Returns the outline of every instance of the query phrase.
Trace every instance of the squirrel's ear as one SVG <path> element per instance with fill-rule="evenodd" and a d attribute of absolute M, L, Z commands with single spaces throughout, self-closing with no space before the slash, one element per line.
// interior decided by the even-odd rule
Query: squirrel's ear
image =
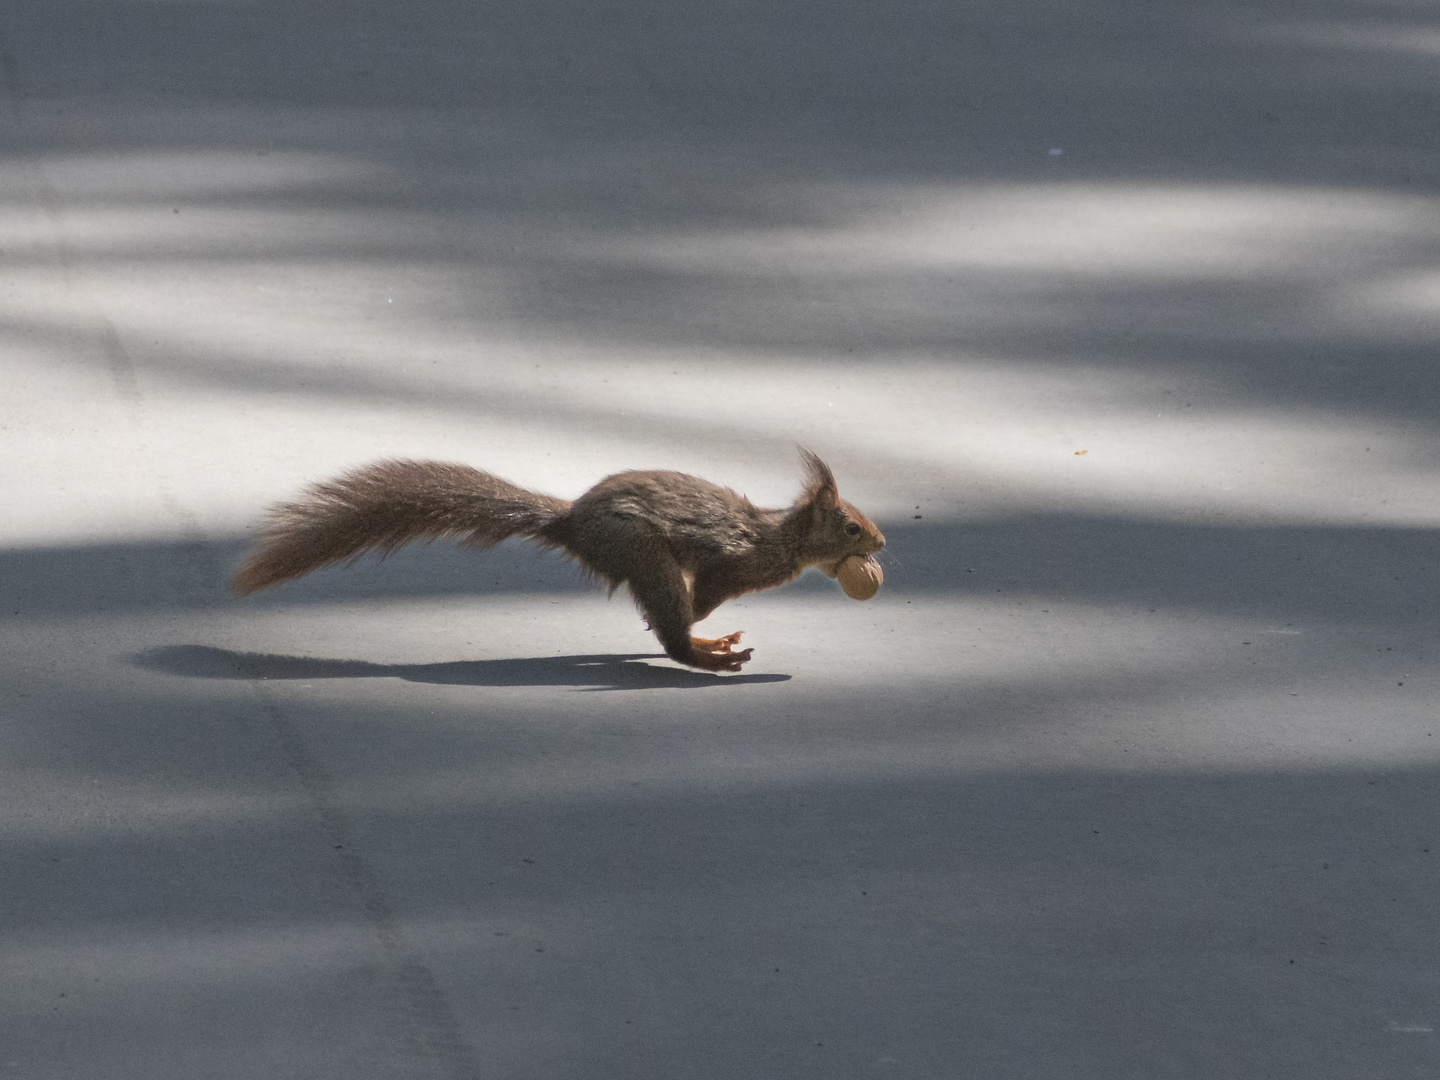
<path fill-rule="evenodd" d="M 801 454 L 807 476 L 806 493 L 807 499 L 825 509 L 833 509 L 838 505 L 839 499 L 837 485 L 831 470 L 819 457 L 809 450 L 801 448 Z"/>

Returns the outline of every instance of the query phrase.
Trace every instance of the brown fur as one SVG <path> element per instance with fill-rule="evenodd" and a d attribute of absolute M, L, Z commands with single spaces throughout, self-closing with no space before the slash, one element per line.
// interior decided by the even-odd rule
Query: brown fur
<path fill-rule="evenodd" d="M 678 472 L 624 472 L 602 480 L 573 503 L 523 489 L 490 474 L 464 465 L 421 461 L 382 461 L 310 488 L 300 501 L 276 505 L 254 551 L 232 580 L 237 593 L 248 594 L 375 550 L 386 553 L 410 542 L 447 538 L 484 548 L 511 537 L 523 537 L 548 548 L 559 548 L 614 589 L 626 584 L 669 656 L 681 663 L 711 670 L 739 670 L 753 650 L 732 651 L 740 632 L 715 639 L 693 638 L 689 629 L 727 599 L 787 582 L 811 565 L 834 577 L 839 562 L 852 555 L 868 556 L 884 547 L 884 538 L 875 524 L 839 496 L 832 472 L 817 456 L 805 451 L 807 482 L 801 497 L 787 509 L 761 509 L 733 490 Z"/>

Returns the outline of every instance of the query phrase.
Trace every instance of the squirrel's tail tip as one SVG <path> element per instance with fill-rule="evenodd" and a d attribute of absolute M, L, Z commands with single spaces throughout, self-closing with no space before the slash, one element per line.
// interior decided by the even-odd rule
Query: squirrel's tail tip
<path fill-rule="evenodd" d="M 264 588 L 263 584 L 254 583 L 236 573 L 229 581 L 229 591 L 238 596 L 247 596 Z"/>
<path fill-rule="evenodd" d="M 262 563 L 253 560 L 244 565 L 231 577 L 229 585 L 232 592 L 241 596 L 247 596 L 280 583 L 284 579 L 276 575 Z"/>

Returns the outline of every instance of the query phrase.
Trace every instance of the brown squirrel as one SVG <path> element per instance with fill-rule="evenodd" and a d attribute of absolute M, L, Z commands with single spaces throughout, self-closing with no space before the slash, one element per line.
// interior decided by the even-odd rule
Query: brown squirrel
<path fill-rule="evenodd" d="M 274 506 L 255 549 L 231 582 L 238 593 L 249 594 L 375 550 L 386 553 L 414 541 L 453 538 L 468 546 L 485 548 L 511 537 L 523 537 L 547 549 L 560 549 L 612 589 L 625 585 L 672 660 L 707 670 L 738 671 L 754 650 L 732 651 L 742 632 L 714 639 L 692 638 L 689 629 L 727 599 L 790 581 L 811 565 L 844 582 L 850 595 L 872 596 L 881 575 L 872 557 L 886 542 L 876 525 L 839 495 L 832 471 L 818 456 L 802 449 L 807 478 L 802 496 L 788 509 L 759 508 L 735 491 L 687 474 L 667 471 L 626 471 L 605 478 L 572 503 L 524 489 L 488 473 L 461 464 L 400 460 L 382 461 L 309 488 L 303 500 Z M 856 565 L 872 582 L 859 593 L 850 587 Z"/>

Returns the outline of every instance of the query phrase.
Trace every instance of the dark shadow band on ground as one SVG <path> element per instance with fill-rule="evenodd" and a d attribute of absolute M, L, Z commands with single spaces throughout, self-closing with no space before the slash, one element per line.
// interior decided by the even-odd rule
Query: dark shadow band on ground
<path fill-rule="evenodd" d="M 880 597 L 937 595 L 1049 600 L 1142 608 L 1243 613 L 1285 622 L 1432 625 L 1440 618 L 1440 531 L 1428 527 L 1348 525 L 1249 525 L 1160 521 L 1076 513 L 1036 513 L 978 520 L 881 521 L 890 542 L 881 557 L 887 578 Z M 243 540 L 159 541 L 0 551 L 0 620 L 163 610 L 231 611 L 238 617 L 268 609 L 352 602 L 526 594 L 602 594 L 571 562 L 510 542 L 480 553 L 445 544 L 406 549 L 384 559 L 366 557 L 353 566 L 328 569 L 253 597 L 235 598 L 227 589 L 228 574 L 241 559 Z M 781 591 L 833 595 L 837 606 L 849 604 L 835 583 L 809 571 Z"/>
<path fill-rule="evenodd" d="M 693 688 L 788 681 L 792 676 L 776 673 L 720 674 L 654 666 L 636 661 L 664 658 L 662 654 L 595 654 L 466 661 L 426 664 L 380 664 L 364 661 L 239 652 L 205 645 L 179 645 L 162 647 L 126 657 L 127 662 L 143 669 L 192 678 L 266 681 L 371 678 L 397 678 L 412 682 L 477 686 L 571 686 L 591 690 L 632 690 L 666 688 Z"/>

